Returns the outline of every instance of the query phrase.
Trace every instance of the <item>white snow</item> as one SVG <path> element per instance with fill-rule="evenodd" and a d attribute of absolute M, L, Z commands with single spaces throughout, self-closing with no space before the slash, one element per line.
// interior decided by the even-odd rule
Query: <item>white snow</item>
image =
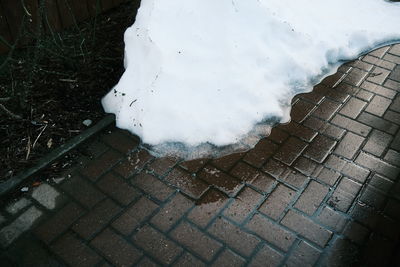
<path fill-rule="evenodd" d="M 392 3 L 382 0 L 142 0 L 135 23 L 125 33 L 125 72 L 117 85 L 102 100 L 105 111 L 116 114 L 117 126 L 138 135 L 158 155 L 174 154 L 187 158 L 224 154 L 235 150 L 252 148 L 262 136 L 268 135 L 272 122 L 289 122 L 290 102 L 294 95 L 308 91 L 325 76 L 334 72 L 342 61 L 352 59 L 374 48 L 400 40 L 400 3 Z"/>

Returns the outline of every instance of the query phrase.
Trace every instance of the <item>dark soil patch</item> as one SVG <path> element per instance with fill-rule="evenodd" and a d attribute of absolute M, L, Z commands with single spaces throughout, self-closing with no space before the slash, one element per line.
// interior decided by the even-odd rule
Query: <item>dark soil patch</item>
<path fill-rule="evenodd" d="M 45 154 L 64 143 L 87 128 L 82 122 L 88 118 L 95 123 L 105 115 L 99 100 L 117 83 L 123 72 L 123 34 L 126 28 L 132 24 L 140 1 L 132 1 L 97 17 L 55 35 L 48 34 L 29 45 L 15 51 L 6 63 L 7 55 L 0 56 L 0 66 L 5 62 L 4 67 L 0 71 L 0 97 L 8 100 L 0 103 L 11 112 L 21 118 L 16 118 L 0 109 L 0 180 L 9 179 L 33 165 Z M 53 173 L 62 171 L 70 166 L 70 162 L 75 158 L 71 154 L 68 158 L 57 164 L 53 164 L 48 172 Z"/>

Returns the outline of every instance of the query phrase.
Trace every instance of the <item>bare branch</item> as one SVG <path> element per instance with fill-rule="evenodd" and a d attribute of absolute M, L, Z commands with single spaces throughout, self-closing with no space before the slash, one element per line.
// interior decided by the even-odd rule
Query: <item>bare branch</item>
<path fill-rule="evenodd" d="M 15 119 L 21 119 L 23 118 L 19 115 L 15 114 L 11 111 L 6 108 L 3 104 L 0 104 L 0 110 L 4 111 L 4 112 L 12 118 Z"/>

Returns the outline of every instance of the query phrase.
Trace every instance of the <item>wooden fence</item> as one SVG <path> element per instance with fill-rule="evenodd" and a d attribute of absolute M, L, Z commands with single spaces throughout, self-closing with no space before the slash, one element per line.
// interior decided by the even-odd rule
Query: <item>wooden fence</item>
<path fill-rule="evenodd" d="M 30 32 L 34 33 L 40 22 L 46 30 L 58 31 L 61 29 L 66 28 L 77 22 L 81 21 L 117 6 L 123 2 L 126 2 L 130 0 L 0 0 L 0 54 L 7 52 L 18 37 L 23 21 L 27 23 L 27 28 Z M 42 16 L 39 15 L 39 9 L 40 4 L 44 5 Z"/>

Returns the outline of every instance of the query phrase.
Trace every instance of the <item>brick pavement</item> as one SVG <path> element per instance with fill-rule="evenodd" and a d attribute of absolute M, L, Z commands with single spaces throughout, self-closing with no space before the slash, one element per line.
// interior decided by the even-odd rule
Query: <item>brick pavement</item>
<path fill-rule="evenodd" d="M 299 95 L 293 100 L 292 123 L 274 127 L 270 136 L 260 141 L 254 149 L 216 159 L 202 159 L 184 162 L 171 158 L 154 158 L 141 147 L 138 140 L 130 134 L 114 128 L 106 130 L 80 149 L 85 152 L 85 165 L 74 170 L 69 177 L 42 184 L 19 199 L 10 203 L 0 211 L 0 243 L 3 248 L 0 260 L 3 266 L 114 266 L 156 266 L 161 265 L 184 266 L 400 266 L 400 179 L 400 44 L 381 48 L 341 67 L 337 73 L 323 80 L 312 93 Z"/>

